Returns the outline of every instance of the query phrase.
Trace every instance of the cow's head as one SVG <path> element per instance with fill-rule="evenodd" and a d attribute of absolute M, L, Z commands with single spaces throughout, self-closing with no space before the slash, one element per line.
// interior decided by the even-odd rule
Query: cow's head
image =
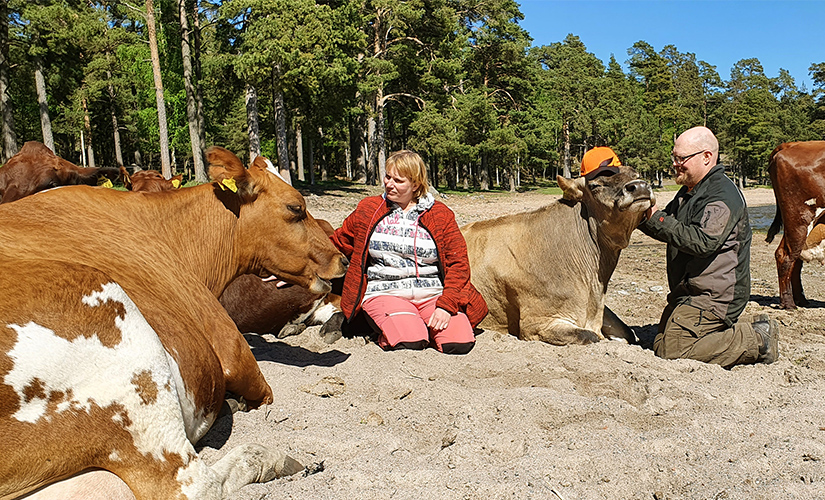
<path fill-rule="evenodd" d="M 136 171 L 130 176 L 124 167 L 120 167 L 122 176 L 125 184 L 128 190 L 139 192 L 156 192 L 177 189 L 181 187 L 183 180 L 182 173 L 167 179 L 159 172 L 154 170 L 144 170 Z"/>
<path fill-rule="evenodd" d="M 6 203 L 20 199 L 46 189 L 74 184 L 99 185 L 104 184 L 111 187 L 112 183 L 120 179 L 120 171 L 115 168 L 105 168 L 81 167 L 55 155 L 53 151 L 43 144 L 36 141 L 28 141 L 6 164 L 0 171 L 0 203 Z"/>
<path fill-rule="evenodd" d="M 249 266 L 242 271 L 265 277 L 276 276 L 284 281 L 305 287 L 314 293 L 327 293 L 330 289 L 329 280 L 344 275 L 347 260 L 334 246 L 316 220 L 307 212 L 305 200 L 301 194 L 277 175 L 268 169 L 264 158 L 258 157 L 248 169 L 244 168 L 240 160 L 232 153 L 224 148 L 212 147 L 206 152 L 216 196 L 239 218 L 234 239 L 234 247 L 242 265 Z"/>
<path fill-rule="evenodd" d="M 629 167 L 621 167 L 618 173 L 611 175 L 600 175 L 589 181 L 583 177 L 568 179 L 558 176 L 557 180 L 564 193 L 564 199 L 574 202 L 580 202 L 586 206 L 588 215 L 598 226 L 599 240 L 619 250 L 627 247 L 632 232 L 642 220 L 645 211 L 656 203 L 650 184 L 638 177 L 636 171 Z"/>

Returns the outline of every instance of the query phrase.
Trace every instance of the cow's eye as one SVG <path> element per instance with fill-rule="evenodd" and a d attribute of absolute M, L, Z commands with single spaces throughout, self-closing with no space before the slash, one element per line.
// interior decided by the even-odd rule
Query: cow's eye
<path fill-rule="evenodd" d="M 306 217 L 306 214 L 303 207 L 297 204 L 291 204 L 287 206 L 288 210 L 299 220 L 300 220 Z"/>

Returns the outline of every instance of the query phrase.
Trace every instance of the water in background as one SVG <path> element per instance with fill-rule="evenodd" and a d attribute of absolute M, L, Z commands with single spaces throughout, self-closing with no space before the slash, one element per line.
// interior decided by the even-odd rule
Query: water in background
<path fill-rule="evenodd" d="M 764 205 L 762 206 L 748 207 L 749 219 L 752 230 L 757 231 L 767 231 L 774 219 L 776 211 L 776 205 Z"/>

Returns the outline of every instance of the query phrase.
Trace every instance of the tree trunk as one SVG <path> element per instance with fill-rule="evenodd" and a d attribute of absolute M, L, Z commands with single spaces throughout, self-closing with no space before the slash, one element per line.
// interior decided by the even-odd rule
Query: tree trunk
<path fill-rule="evenodd" d="M 191 36 L 186 6 L 186 0 L 179 0 L 179 10 L 181 30 L 181 37 L 183 76 L 186 98 L 186 112 L 192 152 L 194 173 L 196 182 L 202 183 L 208 180 L 205 170 L 203 151 L 203 147 L 201 146 L 195 90 L 193 83 L 193 74 L 191 48 Z"/>
<path fill-rule="evenodd" d="M 322 127 L 318 127 L 319 142 L 320 154 L 320 167 L 321 181 L 327 181 L 327 162 L 325 157 L 324 140 L 324 133 Z"/>
<path fill-rule="evenodd" d="M 14 126 L 13 115 L 8 94 L 9 73 L 8 50 L 8 17 L 7 0 L 0 2 L 0 115 L 0 122 L 2 122 L 2 135 L 3 155 L 0 160 L 4 163 L 18 152 L 17 141 Z"/>
<path fill-rule="evenodd" d="M 97 167 L 96 166 L 92 143 L 91 124 L 88 109 L 86 97 L 82 97 L 82 105 L 84 113 L 84 126 L 88 139 L 86 145 L 87 151 L 88 163 L 89 167 L 93 168 Z"/>
<path fill-rule="evenodd" d="M 314 156 L 314 141 L 310 139 L 309 144 L 309 170 L 310 184 L 313 185 L 315 184 L 315 180 L 314 167 L 315 163 Z"/>
<path fill-rule="evenodd" d="M 37 56 L 34 61 L 35 65 L 35 80 L 37 96 L 38 100 L 42 134 L 43 138 L 43 144 L 54 152 L 54 144 L 49 112 L 45 80 L 43 72 L 42 59 Z"/>
<path fill-rule="evenodd" d="M 109 107 L 113 128 L 113 137 L 115 152 L 115 158 L 117 166 L 119 167 L 124 165 L 121 146 L 121 141 L 119 131 L 119 123 L 116 112 L 115 99 L 116 98 L 114 88 L 111 82 L 112 78 L 111 72 L 107 69 L 107 83 L 109 98 Z"/>
<path fill-rule="evenodd" d="M 564 152 L 563 167 L 563 177 L 567 178 L 571 178 L 571 167 L 570 146 L 569 123 L 568 121 L 565 121 L 563 125 L 562 131 Z"/>
<path fill-rule="evenodd" d="M 368 163 L 366 171 L 366 183 L 370 185 L 376 185 L 376 179 L 378 168 L 377 169 L 378 160 L 376 142 L 376 119 L 371 115 L 368 119 L 368 136 L 367 141 L 368 159 Z"/>
<path fill-rule="evenodd" d="M 294 127 L 288 134 L 288 142 L 289 158 L 290 158 L 289 162 L 290 178 L 293 174 L 297 176 L 296 152 L 295 133 Z"/>
<path fill-rule="evenodd" d="M 171 165 L 169 148 L 168 129 L 162 80 L 160 66 L 154 11 L 153 0 L 146 0 L 147 18 L 147 24 L 154 81 L 158 116 L 161 165 L 161 171 L 163 176 L 167 179 L 172 177 Z"/>
<path fill-rule="evenodd" d="M 480 169 L 478 173 L 479 184 L 482 191 L 488 191 L 490 188 L 490 178 L 488 166 L 488 157 L 486 153 L 482 153 L 481 158 L 481 164 Z"/>
<path fill-rule="evenodd" d="M 303 145 L 302 128 L 299 120 L 296 124 L 296 145 L 297 167 L 297 172 L 298 178 L 301 182 L 305 182 L 305 169 L 304 164 Z"/>
<path fill-rule="evenodd" d="M 385 118 L 384 107 L 383 88 L 379 88 L 376 100 L 376 132 L 375 147 L 377 150 L 377 178 L 379 181 L 384 178 L 386 167 L 386 155 L 385 132 Z"/>
<path fill-rule="evenodd" d="M 194 52 L 193 63 L 196 83 L 195 88 L 195 94 L 197 106 L 198 129 L 199 141 L 201 149 L 201 157 L 205 158 L 206 143 L 205 128 L 205 120 L 203 100 L 202 79 L 202 74 L 200 61 L 201 51 L 201 44 L 199 16 L 199 0 L 193 0 L 193 24 Z"/>
<path fill-rule="evenodd" d="M 363 114 L 359 114 L 352 117 L 350 121 L 350 147 L 354 153 L 352 159 L 352 182 L 363 184 L 367 182 L 367 166 L 368 156 L 366 147 L 365 128 L 365 120 Z M 360 100 L 360 94 L 356 97 Z"/>
<path fill-rule="evenodd" d="M 283 91 L 280 86 L 280 66 L 276 64 L 273 68 L 273 80 L 274 98 L 276 137 L 278 160 L 278 166 L 282 177 L 291 185 L 291 180 L 289 168 L 289 160 L 287 144 L 286 121 L 286 116 Z"/>
<path fill-rule="evenodd" d="M 260 145 L 259 120 L 256 88 L 252 84 L 247 84 L 246 91 L 246 97 L 245 101 L 247 114 L 248 133 L 249 141 L 249 152 L 250 154 L 249 161 L 250 165 L 261 152 Z"/>

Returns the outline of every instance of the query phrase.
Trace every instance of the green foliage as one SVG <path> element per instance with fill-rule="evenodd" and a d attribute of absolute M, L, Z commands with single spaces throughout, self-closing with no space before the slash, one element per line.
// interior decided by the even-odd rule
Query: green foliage
<path fill-rule="evenodd" d="M 722 78 L 716 68 L 670 44 L 658 49 L 640 40 L 627 49 L 628 73 L 614 57 L 601 62 L 574 33 L 546 46 L 531 47 L 532 39 L 519 23 L 524 18 L 514 0 L 187 0 L 187 11 L 197 13 L 194 80 L 202 95 L 207 144 L 220 144 L 244 156 L 249 148 L 245 95 L 248 84 L 257 90 L 262 154 L 277 157 L 275 98 L 282 96 L 291 139 L 296 124 L 301 124 L 305 156 L 333 176 L 347 176 L 347 157 L 355 158 L 381 103 L 387 149 L 414 148 L 423 154 L 443 185 L 477 187 L 485 174 L 499 171 L 505 188 L 511 176 L 539 185 L 567 170 L 575 176 L 582 153 L 593 146 L 613 146 L 624 163 L 655 179 L 668 174 L 674 137 L 689 127 L 706 124 L 718 134 L 723 157 L 740 177 L 764 178 L 769 152 L 782 141 L 825 139 L 825 62 L 811 63 L 812 89 L 799 88 L 785 69 L 768 77 L 757 59 L 742 59 Z M 66 0 L 8 0 L 10 97 L 18 142 L 42 139 L 33 75 L 36 63 L 43 64 L 57 153 L 74 160 L 80 158 L 80 135 L 88 114 L 98 165 L 114 164 L 113 114 L 117 121 L 126 163 L 139 151 L 150 168 L 159 156 L 158 114 L 142 3 Z M 170 141 L 180 168 L 191 156 L 183 76 L 178 0 L 155 0 Z"/>

